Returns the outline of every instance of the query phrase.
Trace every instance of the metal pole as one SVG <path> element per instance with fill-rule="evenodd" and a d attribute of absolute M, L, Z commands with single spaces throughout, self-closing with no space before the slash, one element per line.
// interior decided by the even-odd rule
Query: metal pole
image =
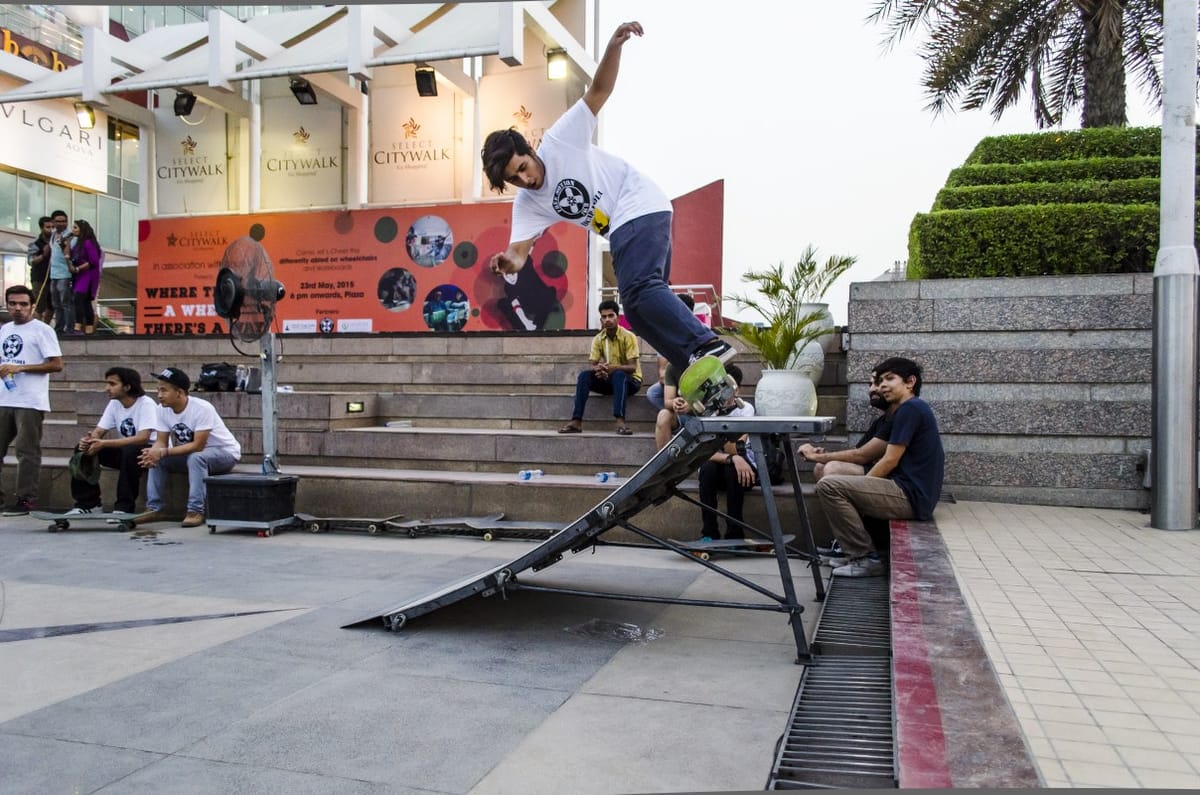
<path fill-rule="evenodd" d="M 1161 161 L 1160 243 L 1154 273 L 1152 424 L 1152 492 L 1151 527 L 1167 530 L 1183 530 L 1196 528 L 1197 504 L 1197 290 L 1200 277 L 1195 246 L 1195 135 L 1197 0 L 1164 0 L 1164 82 Z"/>

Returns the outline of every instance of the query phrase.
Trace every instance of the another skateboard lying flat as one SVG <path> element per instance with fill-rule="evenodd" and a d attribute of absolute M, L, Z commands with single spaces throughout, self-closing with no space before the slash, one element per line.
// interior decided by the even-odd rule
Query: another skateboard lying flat
<path fill-rule="evenodd" d="M 36 519 L 46 520 L 51 523 L 48 528 L 48 532 L 56 532 L 70 529 L 72 523 L 79 525 L 96 525 L 96 529 L 120 530 L 124 531 L 136 529 L 135 520 L 138 514 L 118 512 L 106 513 L 99 512 L 75 514 L 35 511 L 31 511 L 29 515 Z"/>
<path fill-rule="evenodd" d="M 743 539 L 702 540 L 687 542 L 680 544 L 682 548 L 687 550 L 693 555 L 703 560 L 708 560 L 715 555 L 726 554 L 735 555 L 774 553 L 774 543 L 773 539 L 753 538 L 741 538 Z M 795 535 L 784 535 L 782 541 L 785 546 L 795 540 Z"/>

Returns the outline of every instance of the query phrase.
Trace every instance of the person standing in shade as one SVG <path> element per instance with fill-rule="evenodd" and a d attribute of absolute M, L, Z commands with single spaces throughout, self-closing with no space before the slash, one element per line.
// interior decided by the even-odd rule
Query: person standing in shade
<path fill-rule="evenodd" d="M 142 450 L 153 441 L 158 409 L 154 400 L 145 393 L 140 376 L 134 369 L 123 367 L 111 367 L 105 373 L 105 391 L 110 399 L 96 427 L 83 436 L 76 448 L 83 456 L 94 456 L 100 465 L 118 469 L 117 495 L 113 508 L 116 512 L 131 513 L 135 511 L 142 471 L 138 461 Z M 100 484 L 80 477 L 72 477 L 71 490 L 75 506 L 68 514 L 87 514 L 103 510 Z"/>
<path fill-rule="evenodd" d="M 49 374 L 63 370 L 62 353 L 56 336 L 50 327 L 34 317 L 33 294 L 28 286 L 14 285 L 5 291 L 6 304 L 12 320 L 0 327 L 0 412 L 0 461 L 6 454 L 11 443 L 15 445 L 17 461 L 16 491 L 14 503 L 3 512 L 7 516 L 23 515 L 35 509 L 42 458 L 41 444 L 44 415 L 50 411 Z"/>
<path fill-rule="evenodd" d="M 157 410 L 155 428 L 157 435 L 154 445 L 143 450 L 139 457 L 139 465 L 149 470 L 146 505 L 147 511 L 134 521 L 139 524 L 165 520 L 169 518 L 164 511 L 164 496 L 168 474 L 172 472 L 187 472 L 189 484 L 186 511 L 182 526 L 195 527 L 205 523 L 205 477 L 230 472 L 241 458 L 241 447 L 210 402 L 189 395 L 190 379 L 180 368 L 168 367 L 153 375 L 159 382 L 157 392 L 160 406 Z"/>
<path fill-rule="evenodd" d="M 74 299 L 72 290 L 71 249 L 74 241 L 68 230 L 68 216 L 64 210 L 55 210 L 51 215 L 53 226 L 50 250 L 50 280 L 51 300 L 53 311 L 54 330 L 61 335 L 73 332 Z"/>
<path fill-rule="evenodd" d="M 623 22 L 612 35 L 585 95 L 546 131 L 536 153 L 515 127 L 490 133 L 481 152 L 484 172 L 492 189 L 501 194 L 509 184 L 519 188 L 513 205 L 510 241 L 507 250 L 493 255 L 488 263 L 493 274 L 511 274 L 525 268 L 535 241 L 548 227 L 560 221 L 572 222 L 608 239 L 619 293 L 631 329 L 682 372 L 701 356 L 713 356 L 726 363 L 737 353 L 683 306 L 669 287 L 672 240 L 672 204 L 660 188 L 627 162 L 593 145 L 598 114 L 615 87 L 623 46 L 631 37 L 644 35 L 640 22 Z"/>

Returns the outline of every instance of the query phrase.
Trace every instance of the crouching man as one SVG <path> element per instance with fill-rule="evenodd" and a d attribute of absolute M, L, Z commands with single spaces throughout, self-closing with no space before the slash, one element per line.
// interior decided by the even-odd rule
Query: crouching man
<path fill-rule="evenodd" d="M 229 473 L 240 459 L 241 447 L 210 402 L 189 395 L 190 378 L 180 369 L 168 367 L 153 375 L 158 381 L 157 393 L 160 405 L 156 414 L 157 437 L 154 445 L 145 449 L 139 459 L 140 466 L 149 470 L 146 507 L 148 511 L 137 518 L 138 524 L 168 519 L 162 499 L 170 472 L 186 472 L 188 476 L 188 493 L 185 517 L 181 524 L 185 527 L 199 526 L 205 523 L 205 477 Z"/>
<path fill-rule="evenodd" d="M 918 397 L 921 387 L 921 367 L 911 360 L 895 357 L 880 363 L 874 370 L 879 381 L 878 391 L 891 407 L 892 425 L 884 454 L 865 475 L 826 475 L 817 482 L 816 491 L 831 528 L 847 559 L 846 564 L 833 569 L 832 575 L 842 577 L 867 577 L 884 575 L 885 567 L 864 525 L 864 518 L 929 520 L 940 497 L 944 471 L 944 454 L 936 419 L 929 405 Z"/>
<path fill-rule="evenodd" d="M 119 470 L 114 511 L 132 513 L 135 509 L 141 481 L 140 454 L 153 440 L 157 408 L 152 398 L 145 394 L 139 373 L 127 367 L 110 367 L 105 374 L 105 392 L 110 399 L 97 426 L 82 437 L 76 448 L 85 457 L 94 457 L 97 464 Z M 102 511 L 102 496 L 98 478 L 99 470 L 93 467 L 96 480 L 74 475 L 70 484 L 75 507 L 67 514 L 79 515 Z"/>

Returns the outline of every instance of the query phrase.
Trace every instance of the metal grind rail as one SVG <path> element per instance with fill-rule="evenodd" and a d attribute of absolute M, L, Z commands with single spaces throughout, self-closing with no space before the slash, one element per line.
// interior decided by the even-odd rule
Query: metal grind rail
<path fill-rule="evenodd" d="M 768 783 L 767 790 L 834 788 L 872 789 L 897 787 L 890 629 L 889 591 L 887 578 L 841 579 L 833 579 L 813 641 L 814 655 L 802 677 Z"/>

